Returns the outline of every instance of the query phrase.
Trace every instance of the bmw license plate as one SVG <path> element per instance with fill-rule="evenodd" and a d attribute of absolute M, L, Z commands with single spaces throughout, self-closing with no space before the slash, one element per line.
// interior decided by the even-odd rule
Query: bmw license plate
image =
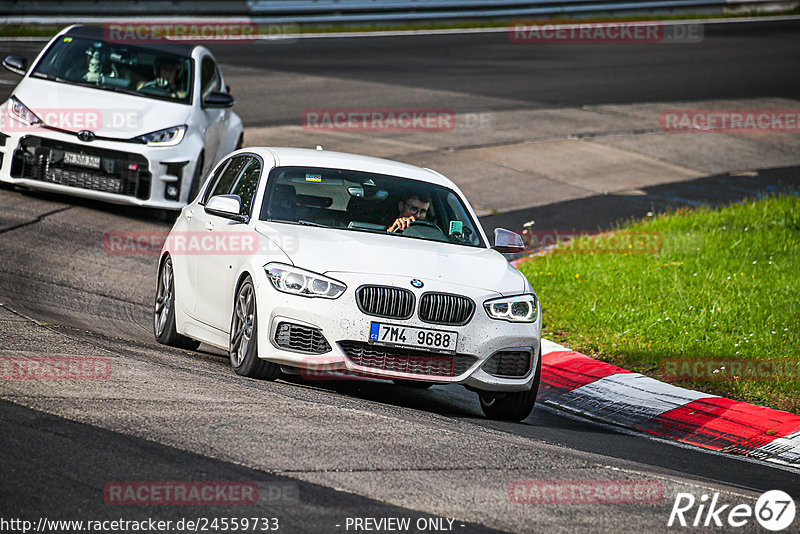
<path fill-rule="evenodd" d="M 399 346 L 438 352 L 455 353 L 457 344 L 458 333 L 456 332 L 402 326 L 375 322 L 371 322 L 369 342 L 377 345 Z"/>
<path fill-rule="evenodd" d="M 83 154 L 64 152 L 64 162 L 66 163 L 90 168 L 99 169 L 101 160 L 100 156 L 94 156 Z"/>

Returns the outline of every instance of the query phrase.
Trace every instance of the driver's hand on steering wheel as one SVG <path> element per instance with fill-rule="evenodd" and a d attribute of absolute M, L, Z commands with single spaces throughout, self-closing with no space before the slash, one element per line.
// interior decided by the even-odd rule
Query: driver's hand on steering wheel
<path fill-rule="evenodd" d="M 387 229 L 387 232 L 401 232 L 408 228 L 412 223 L 416 221 L 416 218 L 412 216 L 408 217 L 401 217 L 395 220 L 393 224 Z"/>

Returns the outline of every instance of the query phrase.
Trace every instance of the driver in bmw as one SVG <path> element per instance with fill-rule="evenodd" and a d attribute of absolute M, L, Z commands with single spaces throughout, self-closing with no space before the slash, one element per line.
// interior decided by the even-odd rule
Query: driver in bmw
<path fill-rule="evenodd" d="M 429 194 L 424 192 L 413 192 L 408 194 L 406 198 L 398 202 L 398 218 L 388 227 L 387 232 L 401 232 L 408 228 L 416 219 L 423 220 L 426 218 L 431 200 Z"/>

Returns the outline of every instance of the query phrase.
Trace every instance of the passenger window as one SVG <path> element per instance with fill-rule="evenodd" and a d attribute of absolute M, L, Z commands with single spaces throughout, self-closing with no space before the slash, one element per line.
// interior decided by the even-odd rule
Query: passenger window
<path fill-rule="evenodd" d="M 201 68 L 201 99 L 205 99 L 210 92 L 216 92 L 221 91 L 221 78 L 217 66 L 212 58 L 208 56 L 205 56 L 202 61 Z"/>
<path fill-rule="evenodd" d="M 230 193 L 240 196 L 241 201 L 240 215 L 250 215 L 252 205 L 258 185 L 261 172 L 261 165 L 257 158 L 250 157 L 247 165 Z"/>
<path fill-rule="evenodd" d="M 245 155 L 241 155 L 232 158 L 224 171 L 213 186 L 210 185 L 203 202 L 207 202 L 211 197 L 218 195 L 230 194 L 239 176 L 251 158 Z"/>

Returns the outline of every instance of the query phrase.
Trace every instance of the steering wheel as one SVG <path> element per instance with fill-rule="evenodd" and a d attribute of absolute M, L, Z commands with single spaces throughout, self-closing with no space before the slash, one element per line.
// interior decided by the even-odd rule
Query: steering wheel
<path fill-rule="evenodd" d="M 146 83 L 139 87 L 138 91 L 142 93 L 157 96 L 167 96 L 172 97 L 175 93 L 175 89 L 168 80 L 161 78 L 157 78 Z"/>
<path fill-rule="evenodd" d="M 415 237 L 420 237 L 433 240 L 446 242 L 448 241 L 445 235 L 437 225 L 431 222 L 424 220 L 414 220 L 402 233 L 405 235 Z"/>
<path fill-rule="evenodd" d="M 409 224 L 409 226 L 406 230 L 414 226 L 428 227 L 433 228 L 440 231 L 441 233 L 441 229 L 435 224 L 429 221 L 425 220 L 415 220 Z"/>
<path fill-rule="evenodd" d="M 428 221 L 424 220 L 416 220 L 409 223 L 409 226 L 405 230 L 409 229 L 413 226 L 425 227 L 429 227 L 434 228 L 441 231 L 438 226 Z M 398 228 L 394 233 L 404 233 L 403 229 Z"/>

